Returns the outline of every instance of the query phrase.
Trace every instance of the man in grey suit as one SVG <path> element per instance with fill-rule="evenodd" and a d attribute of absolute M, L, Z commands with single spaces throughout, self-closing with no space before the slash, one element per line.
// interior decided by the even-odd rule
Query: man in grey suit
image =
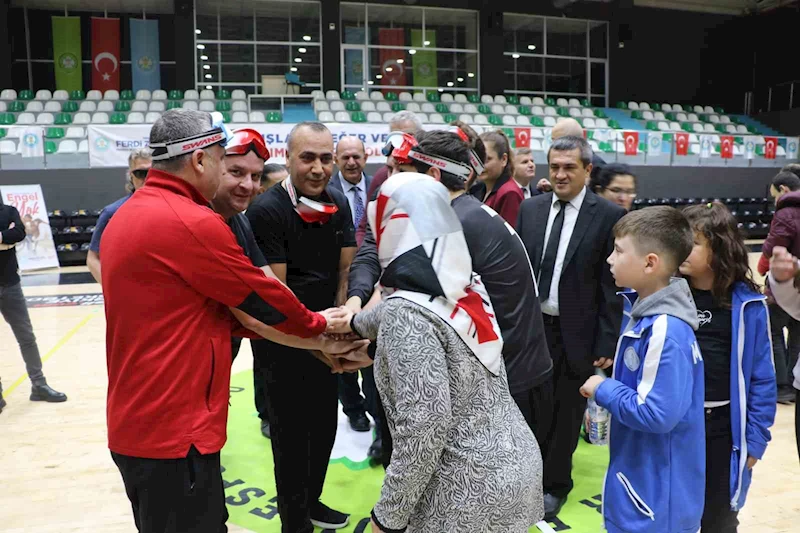
<path fill-rule="evenodd" d="M 367 158 L 364 144 L 358 137 L 348 136 L 340 139 L 336 146 L 335 156 L 339 172 L 331 178 L 328 186 L 340 190 L 347 198 L 351 211 L 353 223 L 356 228 L 366 214 L 367 196 L 372 177 L 364 174 Z M 339 397 L 352 429 L 361 432 L 370 431 L 370 422 L 366 415 L 367 407 L 375 419 L 377 415 L 373 406 L 373 396 L 376 392 L 371 367 L 362 371 L 363 386 L 366 399 L 361 395 L 357 373 L 348 373 L 339 375 Z"/>

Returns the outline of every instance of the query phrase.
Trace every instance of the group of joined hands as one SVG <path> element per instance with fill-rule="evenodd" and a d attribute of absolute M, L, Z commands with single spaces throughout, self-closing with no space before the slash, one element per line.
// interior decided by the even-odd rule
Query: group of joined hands
<path fill-rule="evenodd" d="M 355 372 L 362 368 L 372 365 L 373 361 L 368 352 L 369 339 L 363 339 L 351 329 L 351 322 L 357 310 L 347 306 L 340 306 L 319 312 L 325 318 L 327 323 L 326 332 L 318 337 L 321 347 L 319 351 L 311 351 L 315 356 L 330 367 L 333 373 L 339 374 L 347 372 Z"/>

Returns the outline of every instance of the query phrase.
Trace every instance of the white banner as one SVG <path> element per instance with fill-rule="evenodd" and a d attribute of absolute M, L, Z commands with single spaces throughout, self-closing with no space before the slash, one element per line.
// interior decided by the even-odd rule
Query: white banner
<path fill-rule="evenodd" d="M 43 130 L 41 127 L 31 126 L 21 130 L 19 135 L 20 141 L 18 147 L 18 153 L 24 157 L 44 157 L 44 145 Z"/>
<path fill-rule="evenodd" d="M 129 153 L 136 149 L 148 146 L 151 125 L 146 125 L 88 126 L 88 136 L 90 159 L 90 167 L 127 167 Z"/>
<path fill-rule="evenodd" d="M 745 159 L 755 159 L 755 142 L 756 138 L 753 136 L 748 136 L 744 138 L 745 150 Z"/>
<path fill-rule="evenodd" d="M 0 186 L 0 193 L 4 204 L 14 206 L 19 212 L 25 228 L 25 239 L 16 245 L 16 254 L 21 271 L 55 267 L 59 266 L 58 259 L 43 195 L 40 185 L 13 185 L 11 186 Z"/>
<path fill-rule="evenodd" d="M 798 159 L 798 137 L 786 137 L 786 158 L 791 160 Z"/>
<path fill-rule="evenodd" d="M 663 140 L 661 131 L 657 133 L 651 132 L 646 135 L 648 135 L 648 150 L 647 154 L 653 156 L 660 156 L 662 153 L 662 142 Z"/>
<path fill-rule="evenodd" d="M 712 144 L 712 136 L 708 135 L 701 135 L 700 138 L 701 149 L 700 156 L 702 158 L 708 158 L 711 156 Z"/>

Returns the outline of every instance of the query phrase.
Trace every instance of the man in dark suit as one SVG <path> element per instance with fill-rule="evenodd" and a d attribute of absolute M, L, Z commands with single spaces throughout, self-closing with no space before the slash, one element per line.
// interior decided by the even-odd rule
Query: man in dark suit
<path fill-rule="evenodd" d="M 554 365 L 553 377 L 555 406 L 552 426 L 545 441 L 541 445 L 545 462 L 544 479 L 546 519 L 552 520 L 559 512 L 573 486 L 571 475 L 572 456 L 577 446 L 586 401 L 579 393 L 581 382 L 592 375 L 596 367 L 607 368 L 611 365 L 621 322 L 622 304 L 606 261 L 613 248 L 612 226 L 625 214 L 623 209 L 597 196 L 584 185 L 592 169 L 592 149 L 582 137 L 566 136 L 553 142 L 548 153 L 549 172 L 553 191 L 524 201 L 521 206 L 517 228 L 531 259 L 538 284 L 546 335 Z"/>
<path fill-rule="evenodd" d="M 366 208 L 368 201 L 367 194 L 373 177 L 364 174 L 367 158 L 364 143 L 355 136 L 347 136 L 340 139 L 336 146 L 335 156 L 339 172 L 330 179 L 329 187 L 337 189 L 346 195 L 351 210 L 354 226 L 358 227 L 366 213 Z M 366 415 L 367 407 L 375 419 L 377 415 L 372 405 L 373 396 L 376 392 L 371 368 L 362 369 L 362 375 L 365 399 L 362 395 L 358 381 L 358 373 L 339 374 L 339 397 L 352 429 L 359 432 L 367 432 L 370 428 L 370 422 Z"/>

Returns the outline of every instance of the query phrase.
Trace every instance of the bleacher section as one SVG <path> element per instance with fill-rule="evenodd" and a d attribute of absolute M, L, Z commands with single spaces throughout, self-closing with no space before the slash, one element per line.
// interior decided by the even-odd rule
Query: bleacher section
<path fill-rule="evenodd" d="M 57 251 L 60 266 L 68 266 L 85 265 L 90 242 L 100 213 L 100 210 L 78 210 L 68 213 L 58 209 L 48 213 L 49 221 Z"/>

